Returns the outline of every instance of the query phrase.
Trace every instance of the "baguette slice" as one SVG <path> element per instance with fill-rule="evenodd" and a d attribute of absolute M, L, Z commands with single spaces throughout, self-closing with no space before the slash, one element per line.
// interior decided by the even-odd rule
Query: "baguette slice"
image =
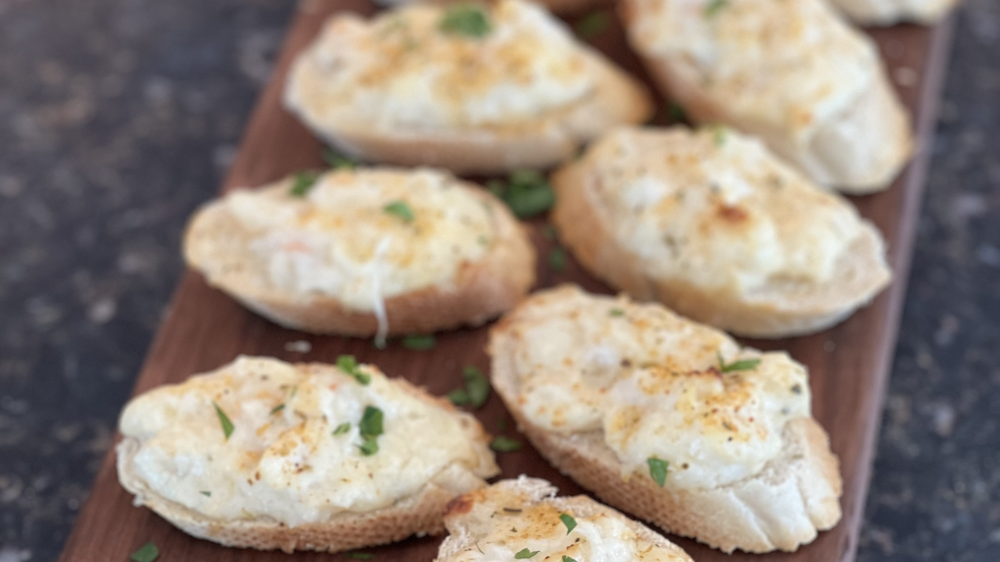
<path fill-rule="evenodd" d="M 906 21 L 928 25 L 936 22 L 945 17 L 951 9 L 957 5 L 958 0 L 830 0 L 832 4 L 842 11 L 855 22 L 864 25 L 872 25 L 887 26 Z"/>
<path fill-rule="evenodd" d="M 284 92 L 285 105 L 319 136 L 344 153 L 364 160 L 403 166 L 427 165 L 447 168 L 457 173 L 500 173 L 518 169 L 550 167 L 571 156 L 582 144 L 617 125 L 642 122 L 654 112 L 647 89 L 592 48 L 576 42 L 569 30 L 540 6 L 520 0 L 500 0 L 493 4 L 463 3 L 447 5 L 412 3 L 386 11 L 367 21 L 352 13 L 332 16 L 318 39 L 295 60 Z"/>
<path fill-rule="evenodd" d="M 355 422 L 348 431 L 338 433 L 341 419 L 327 419 L 332 414 L 356 421 L 363 403 L 345 413 L 336 407 L 349 405 L 352 395 L 338 401 L 324 387 L 332 383 L 351 395 L 364 388 L 344 371 L 323 363 L 291 365 L 272 359 L 241 357 L 231 364 L 178 385 L 157 388 L 133 399 L 124 409 L 119 427 L 125 438 L 117 445 L 119 479 L 123 487 L 135 496 L 135 504 L 147 506 L 186 533 L 228 546 L 262 549 L 341 551 L 401 540 L 412 535 L 438 534 L 443 531 L 442 511 L 457 496 L 485 485 L 484 479 L 498 473 L 485 432 L 474 418 L 400 379 L 389 380 L 371 365 L 355 368 L 371 378 L 372 400 L 384 410 L 385 433 L 377 438 L 381 449 L 369 457 L 355 452 L 361 439 Z M 419 422 L 391 414 L 392 402 L 406 404 L 406 411 L 447 420 L 413 439 L 428 447 L 422 451 L 394 451 L 389 436 Z M 212 408 L 216 404 L 234 426 L 227 438 Z M 342 465 L 329 462 L 332 447 L 342 447 Z M 457 438 L 452 443 L 428 445 L 435 435 L 439 439 Z M 352 502 L 352 506 L 331 510 L 330 502 Z M 403 485 L 397 480 L 401 474 L 411 475 Z M 359 485 L 346 480 L 357 473 Z M 373 490 L 373 486 L 384 484 L 395 487 Z M 353 464 L 356 468 L 348 474 L 343 468 Z M 365 503 L 385 504 L 366 509 Z"/>
<path fill-rule="evenodd" d="M 585 496 L 555 497 L 557 489 L 547 481 L 522 475 L 516 479 L 499 481 L 491 486 L 459 497 L 450 504 L 445 515 L 445 524 L 450 534 L 442 544 L 435 562 L 448 562 L 493 559 L 509 559 L 524 547 L 537 552 L 538 559 L 558 562 L 566 557 L 579 561 L 612 560 L 643 562 L 691 562 L 691 558 L 682 549 L 654 531 Z M 569 514 L 576 527 L 567 531 L 568 525 L 559 519 L 560 514 Z"/>
<path fill-rule="evenodd" d="M 601 0 L 538 0 L 537 3 L 544 6 L 550 11 L 556 14 L 563 15 L 569 15 L 578 14 L 588 9 L 601 6 Z M 375 0 L 376 4 L 386 7 L 393 7 L 418 2 L 430 3 L 447 5 L 451 4 L 462 3 L 464 0 Z"/>
<path fill-rule="evenodd" d="M 535 294 L 504 317 L 491 331 L 489 346 L 493 386 L 535 448 L 557 468 L 609 504 L 672 533 L 687 536 L 729 553 L 738 548 L 748 552 L 793 551 L 840 521 L 841 478 L 825 432 L 809 414 L 809 394 L 805 370 L 782 353 L 763 353 L 739 346 L 725 334 L 687 321 L 656 305 L 637 305 L 624 298 L 595 297 L 568 286 Z M 635 456 L 647 450 L 659 451 L 648 456 L 668 462 L 664 486 L 658 485 L 651 468 Z"/>
<path fill-rule="evenodd" d="M 620 5 L 630 41 L 665 95 L 680 104 L 696 124 L 722 123 L 761 138 L 777 154 L 800 169 L 819 184 L 855 194 L 869 193 L 888 188 L 911 156 L 913 143 L 908 114 L 890 85 L 874 41 L 848 25 L 825 0 L 796 0 L 792 2 L 754 0 L 720 3 L 709 0 L 627 0 Z"/>
<path fill-rule="evenodd" d="M 562 239 L 586 269 L 612 286 L 640 300 L 658 300 L 685 316 L 743 336 L 770 338 L 812 333 L 840 322 L 879 293 L 892 279 L 880 233 L 844 199 L 816 187 L 794 170 L 778 161 L 758 141 L 719 127 L 692 132 L 681 126 L 668 129 L 617 129 L 590 146 L 583 157 L 560 168 L 552 177 L 557 199 L 552 218 Z"/>
<path fill-rule="evenodd" d="M 185 234 L 184 251 L 188 265 L 204 274 L 208 283 L 225 291 L 251 309 L 281 325 L 303 331 L 383 338 L 391 335 L 432 332 L 466 324 L 477 325 L 511 307 L 534 282 L 534 250 L 523 229 L 504 204 L 484 190 L 439 171 L 379 169 L 336 170 L 321 175 L 302 197 L 293 193 L 298 178 L 288 178 L 254 192 L 238 191 L 206 205 L 194 216 Z"/>

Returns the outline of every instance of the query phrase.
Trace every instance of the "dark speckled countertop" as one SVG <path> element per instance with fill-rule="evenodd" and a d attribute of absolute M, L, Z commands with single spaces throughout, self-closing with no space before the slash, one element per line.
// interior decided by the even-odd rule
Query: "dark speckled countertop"
<path fill-rule="evenodd" d="M 57 558 L 103 455 L 112 442 L 113 427 L 182 268 L 178 238 L 189 211 L 216 192 L 258 91 L 265 80 L 294 4 L 288 0 L 0 0 L 0 562 L 47 561 Z M 961 9 L 902 326 L 861 544 L 860 560 L 1000 562 L 1000 0 L 967 0 Z"/>

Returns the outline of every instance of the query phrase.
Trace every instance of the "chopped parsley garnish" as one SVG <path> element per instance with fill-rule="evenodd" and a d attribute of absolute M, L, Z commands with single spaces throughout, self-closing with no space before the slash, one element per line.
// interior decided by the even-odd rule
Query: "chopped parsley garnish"
<path fill-rule="evenodd" d="M 549 258 L 549 265 L 552 270 L 556 272 L 561 272 L 565 270 L 568 258 L 565 250 L 559 247 L 555 247 L 550 251 Z"/>
<path fill-rule="evenodd" d="M 285 404 L 281 403 L 274 407 L 270 412 L 271 415 L 275 414 L 281 411 L 285 408 Z"/>
<path fill-rule="evenodd" d="M 755 369 L 760 363 L 760 359 L 756 358 L 741 360 L 726 364 L 720 352 L 717 356 L 719 364 L 719 372 L 724 373 L 751 370 Z"/>
<path fill-rule="evenodd" d="M 568 556 L 564 555 L 562 557 L 562 562 L 577 562 L 576 560 Z"/>
<path fill-rule="evenodd" d="M 383 207 L 384 212 L 388 214 L 394 215 L 400 218 L 407 223 L 413 222 L 415 216 L 410 206 L 405 201 L 399 200 L 400 201 L 395 201 L 388 204 Z"/>
<path fill-rule="evenodd" d="M 709 18 L 715 17 L 723 9 L 727 6 L 729 0 L 713 0 L 707 4 L 704 10 L 705 16 Z"/>
<path fill-rule="evenodd" d="M 159 550 L 153 542 L 147 542 L 147 543 L 131 554 L 130 559 L 135 562 L 154 562 L 159 556 Z"/>
<path fill-rule="evenodd" d="M 490 445 L 492 449 L 498 452 L 512 452 L 520 450 L 523 446 L 520 441 L 502 435 L 494 438 Z"/>
<path fill-rule="evenodd" d="M 543 174 L 534 170 L 519 170 L 511 173 L 506 184 L 496 179 L 487 183 L 487 188 L 504 201 L 515 215 L 521 219 L 526 219 L 548 211 L 554 203 L 555 199 L 554 191 Z"/>
<path fill-rule="evenodd" d="M 448 398 L 452 403 L 458 406 L 470 405 L 476 409 L 480 408 L 484 405 L 488 398 L 490 390 L 489 382 L 480 370 L 473 366 L 468 365 L 463 368 L 462 375 L 465 384 L 465 388 L 457 388 L 448 393 Z"/>
<path fill-rule="evenodd" d="M 567 528 L 567 536 L 577 525 L 576 519 L 568 514 L 564 513 L 560 515 L 560 519 Z"/>
<path fill-rule="evenodd" d="M 726 132 L 727 132 L 725 128 L 717 125 L 712 127 L 713 142 L 717 148 L 721 148 L 725 144 L 726 140 Z"/>
<path fill-rule="evenodd" d="M 531 551 L 527 548 L 525 548 L 515 554 L 514 557 L 516 559 L 529 559 L 533 557 L 539 553 L 539 551 Z"/>
<path fill-rule="evenodd" d="M 213 401 L 213 405 L 223 430 L 227 442 L 234 430 L 234 425 L 222 409 L 218 405 L 217 403 Z"/>
<path fill-rule="evenodd" d="M 337 360 L 337 364 L 338 368 L 356 379 L 361 385 L 368 385 L 371 380 L 371 376 L 367 373 L 363 372 L 358 365 L 356 358 L 352 355 L 340 355 Z"/>
<path fill-rule="evenodd" d="M 548 240 L 553 241 L 557 240 L 558 232 L 554 225 L 550 224 L 543 225 L 542 232 L 543 236 Z"/>
<path fill-rule="evenodd" d="M 410 335 L 402 338 L 402 344 L 404 348 L 418 351 L 429 350 L 435 347 L 436 343 L 436 338 L 432 335 Z"/>
<path fill-rule="evenodd" d="M 204 496 L 209 497 L 211 497 L 211 492 L 209 491 L 200 491 L 199 493 Z"/>
<path fill-rule="evenodd" d="M 365 560 L 369 560 L 374 559 L 374 555 L 370 553 L 362 552 L 347 552 L 347 557 L 351 559 Z"/>
<path fill-rule="evenodd" d="M 684 107 L 676 103 L 671 103 L 668 108 L 668 114 L 672 122 L 682 122 L 686 120 L 687 116 Z"/>
<path fill-rule="evenodd" d="M 344 422 L 337 426 L 334 430 L 332 434 L 335 436 L 341 435 L 346 433 L 350 430 L 351 426 L 350 422 Z"/>
<path fill-rule="evenodd" d="M 588 14 L 577 22 L 575 29 L 578 36 L 584 40 L 590 40 L 603 32 L 607 28 L 609 20 L 607 14 L 599 11 L 595 11 Z"/>
<path fill-rule="evenodd" d="M 357 166 L 357 162 L 333 150 L 328 149 L 323 154 L 323 160 L 333 169 L 352 169 Z"/>
<path fill-rule="evenodd" d="M 319 176 L 318 173 L 311 171 L 299 171 L 294 176 L 293 183 L 289 193 L 292 197 L 305 197 L 309 191 L 313 188 Z"/>
<path fill-rule="evenodd" d="M 489 34 L 492 26 L 488 16 L 482 7 L 472 4 L 458 4 L 447 8 L 439 24 L 439 29 L 448 34 L 459 35 L 474 38 L 482 38 Z"/>
<path fill-rule="evenodd" d="M 371 456 L 379 451 L 377 437 L 383 433 L 383 412 L 378 408 L 371 406 L 366 406 L 361 420 L 359 424 L 359 429 L 363 442 L 360 449 L 364 456 Z"/>
<path fill-rule="evenodd" d="M 617 308 L 613 308 L 608 312 L 609 316 L 614 317 L 621 317 L 625 316 L 625 310 L 623 309 Z"/>
<path fill-rule="evenodd" d="M 668 462 L 654 457 L 652 457 L 647 460 L 649 467 L 651 478 L 657 483 L 660 488 L 664 487 L 667 476 L 669 464 Z"/>

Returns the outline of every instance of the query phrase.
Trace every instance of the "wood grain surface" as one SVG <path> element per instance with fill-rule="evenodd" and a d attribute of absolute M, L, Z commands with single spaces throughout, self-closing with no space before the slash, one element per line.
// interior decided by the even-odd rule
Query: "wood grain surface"
<path fill-rule="evenodd" d="M 905 25 L 872 31 L 902 98 L 913 116 L 920 142 L 916 158 L 890 190 L 854 200 L 863 215 L 874 221 L 886 237 L 896 281 L 869 306 L 835 328 L 812 336 L 776 341 L 746 341 L 762 349 L 785 349 L 809 368 L 816 417 L 830 433 L 833 451 L 839 456 L 844 480 L 843 522 L 795 553 L 728 556 L 688 540 L 670 536 L 698 561 L 849 561 L 854 559 L 881 414 L 881 408 L 896 339 L 940 88 L 950 42 L 950 21 L 931 29 Z M 188 271 L 182 279 L 136 384 L 135 393 L 221 366 L 240 354 L 274 356 L 289 361 L 333 362 L 339 354 L 350 353 L 364 361 L 378 364 L 387 374 L 406 378 L 441 395 L 461 384 L 460 368 L 468 364 L 487 370 L 486 328 L 439 334 L 437 347 L 429 351 L 409 351 L 392 341 L 387 350 L 376 350 L 369 340 L 310 335 L 283 329 L 249 312 L 222 293 L 207 287 L 199 275 Z M 226 548 L 185 535 L 145 508 L 132 507 L 132 497 L 118 485 L 113 451 L 109 451 L 62 556 L 61 561 L 119 562 L 150 540 L 160 548 L 160 561 L 267 561 L 348 559 L 343 554 L 262 552 Z M 315 36 L 326 16 L 343 9 L 371 14 L 375 8 L 365 0 L 304 0 L 294 18 L 272 78 L 257 104 L 223 190 L 263 184 L 304 168 L 321 167 L 321 144 L 280 106 L 282 84 L 292 58 Z M 562 272 L 553 271 L 546 260 L 553 243 L 542 236 L 543 219 L 532 222 L 532 238 L 539 248 L 538 287 L 574 281 L 590 291 L 611 292 L 587 275 L 572 260 Z M 518 453 L 497 454 L 504 478 L 524 473 L 552 480 L 564 494 L 579 494 L 581 489 L 553 469 L 528 446 Z M 368 550 L 378 560 L 428 562 L 434 559 L 440 538 L 422 538 Z M 612 16 L 613 24 L 590 41 L 634 74 L 647 78 L 634 55 L 626 48 L 622 30 Z M 518 437 L 510 417 L 495 394 L 477 415 L 489 432 Z M 285 343 L 298 340 L 311 341 L 311 353 L 286 352 Z M 669 123 L 666 101 L 656 123 Z"/>

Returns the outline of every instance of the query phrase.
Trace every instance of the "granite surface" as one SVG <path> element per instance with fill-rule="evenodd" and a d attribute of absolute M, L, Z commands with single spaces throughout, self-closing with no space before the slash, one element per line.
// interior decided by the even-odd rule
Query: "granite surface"
<path fill-rule="evenodd" d="M 214 194 L 233 155 L 242 126 L 269 68 L 294 4 L 288 0 L 34 0 L 0 0 L 0 562 L 56 559 L 101 459 L 112 441 L 114 424 L 182 267 L 178 249 L 180 231 L 191 209 Z M 1000 1 L 967 0 L 961 11 L 890 390 L 859 557 L 860 561 L 999 561 L 1000 551 Z"/>

